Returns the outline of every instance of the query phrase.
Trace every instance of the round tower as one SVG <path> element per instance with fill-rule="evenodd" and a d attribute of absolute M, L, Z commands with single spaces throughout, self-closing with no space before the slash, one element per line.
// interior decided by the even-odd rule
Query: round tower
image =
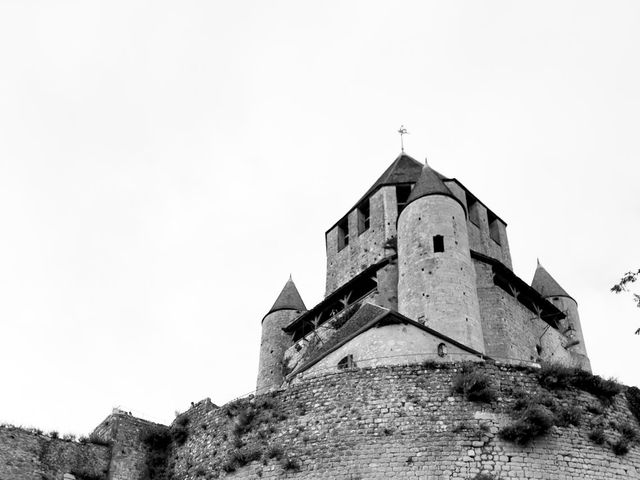
<path fill-rule="evenodd" d="M 567 343 L 566 348 L 571 354 L 577 366 L 587 371 L 591 372 L 590 362 L 587 353 L 581 326 L 577 303 L 557 282 L 538 261 L 537 266 L 531 286 L 547 300 L 553 304 L 566 315 L 566 318 L 560 321 L 561 330 L 567 339 Z"/>
<path fill-rule="evenodd" d="M 420 178 L 415 185 L 405 207 L 400 214 L 397 227 L 399 272 L 398 291 L 399 312 L 482 353 L 485 351 L 476 286 L 475 270 L 470 254 L 465 208 L 446 186 L 437 172 L 425 165 Z"/>
<path fill-rule="evenodd" d="M 260 394 L 278 388 L 284 380 L 284 353 L 291 344 L 291 337 L 282 330 L 302 312 L 307 310 L 296 287 L 291 277 L 290 277 L 274 304 L 262 320 L 262 332 L 256 393 Z"/>

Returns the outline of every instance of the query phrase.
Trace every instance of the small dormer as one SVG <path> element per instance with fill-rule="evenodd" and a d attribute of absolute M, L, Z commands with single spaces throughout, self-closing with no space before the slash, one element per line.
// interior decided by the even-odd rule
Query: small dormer
<path fill-rule="evenodd" d="M 404 153 L 395 160 L 383 174 L 343 217 L 338 220 L 326 233 L 327 274 L 326 289 L 327 296 L 366 269 L 394 253 L 390 247 L 396 235 L 396 225 L 399 210 L 403 208 L 422 169 L 422 164 Z"/>

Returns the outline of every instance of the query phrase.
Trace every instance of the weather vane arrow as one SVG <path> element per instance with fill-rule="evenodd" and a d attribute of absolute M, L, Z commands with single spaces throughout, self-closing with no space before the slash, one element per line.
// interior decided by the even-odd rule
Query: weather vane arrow
<path fill-rule="evenodd" d="M 405 127 L 403 126 L 405 125 L 401 125 L 400 129 L 398 131 L 399 135 L 400 133 L 401 147 L 401 152 L 404 153 L 404 147 L 403 140 L 403 136 L 409 134 L 409 133 Z"/>

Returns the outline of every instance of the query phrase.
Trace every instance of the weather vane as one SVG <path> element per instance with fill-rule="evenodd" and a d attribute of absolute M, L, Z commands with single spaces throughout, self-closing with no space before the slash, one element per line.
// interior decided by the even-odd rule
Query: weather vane
<path fill-rule="evenodd" d="M 403 136 L 409 133 L 405 127 L 403 126 L 405 125 L 401 125 L 400 129 L 398 131 L 399 135 L 400 133 L 401 147 L 401 152 L 404 153 L 404 147 L 403 140 Z"/>

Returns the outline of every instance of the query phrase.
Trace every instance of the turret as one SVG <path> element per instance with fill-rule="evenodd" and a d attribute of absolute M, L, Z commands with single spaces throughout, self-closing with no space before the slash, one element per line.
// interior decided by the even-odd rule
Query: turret
<path fill-rule="evenodd" d="M 259 394 L 278 388 L 284 380 L 284 353 L 291 344 L 291 337 L 282 330 L 301 313 L 306 310 L 304 303 L 291 277 L 290 277 L 274 304 L 262 320 L 262 332 L 259 363 L 259 368 L 256 391 Z"/>
<path fill-rule="evenodd" d="M 587 354 L 579 316 L 577 303 L 557 282 L 538 261 L 537 266 L 531 286 L 547 300 L 553 304 L 567 316 L 561 323 L 562 333 L 566 336 L 568 341 L 565 347 L 570 352 L 576 363 L 576 365 L 585 370 L 591 371 L 590 363 Z"/>
<path fill-rule="evenodd" d="M 476 286 L 475 270 L 470 254 L 465 208 L 459 199 L 455 197 L 442 181 L 442 176 L 426 165 L 408 199 L 406 206 L 399 215 L 397 231 L 399 273 L 398 290 L 398 305 L 400 313 L 442 333 L 480 352 L 485 352 Z"/>

